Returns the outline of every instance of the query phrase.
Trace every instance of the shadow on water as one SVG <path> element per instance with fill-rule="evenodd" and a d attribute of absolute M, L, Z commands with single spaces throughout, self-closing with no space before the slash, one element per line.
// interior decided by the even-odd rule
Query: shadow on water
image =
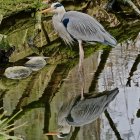
<path fill-rule="evenodd" d="M 140 54 L 138 54 L 134 63 L 130 71 L 128 79 L 126 85 L 127 86 L 131 87 L 131 81 L 132 79 L 131 78 L 133 77 L 133 73 L 138 70 L 137 69 L 137 68 L 140 62 Z"/>
<path fill-rule="evenodd" d="M 69 139 L 71 140 L 75 140 L 77 136 L 79 131 L 80 131 L 80 127 L 75 127 L 74 133 L 73 131 L 71 138 Z"/>
<path fill-rule="evenodd" d="M 22 106 L 22 110 L 14 119 L 19 119 L 29 111 L 30 111 L 36 108 L 45 108 L 44 119 L 44 130 L 43 128 L 44 133 L 48 132 L 49 130 L 49 126 L 51 114 L 51 110 L 50 103 L 53 98 L 54 97 L 56 92 L 58 91 L 59 87 L 61 87 L 60 84 L 62 84 L 64 77 L 65 79 L 69 71 L 70 68 L 71 70 L 71 65 L 68 64 L 70 63 L 61 63 L 63 64 L 58 64 L 55 69 L 52 75 L 51 79 L 48 84 L 48 85 L 44 90 L 42 96 L 37 100 L 39 101 L 34 101 L 23 107 L 22 104 L 22 102 L 25 100 L 23 99 L 29 97 L 31 93 L 30 88 L 33 87 L 33 81 L 38 77 L 39 73 L 34 74 L 31 79 L 28 83 L 29 83 L 18 102 L 15 109 L 11 115 L 12 116 L 19 111 L 21 107 Z M 48 139 L 51 140 L 54 138 L 51 136 L 49 136 Z"/>
<path fill-rule="evenodd" d="M 95 91 L 99 77 L 102 72 L 103 71 L 107 60 L 110 52 L 111 50 L 111 48 L 107 48 L 109 49 L 104 49 L 102 55 L 101 53 L 100 62 L 96 71 L 94 74 L 94 75 L 91 85 L 89 89 L 89 92 L 91 92 Z"/>
<path fill-rule="evenodd" d="M 48 85 L 44 91 L 44 93 L 40 99 L 39 99 L 42 103 L 42 100 L 45 104 L 44 125 L 44 133 L 49 132 L 49 126 L 51 114 L 51 110 L 50 103 L 52 99 L 55 95 L 55 94 L 58 90 L 58 86 L 59 87 L 61 83 L 63 78 L 67 78 L 66 77 L 70 68 L 70 66 L 66 63 L 58 65 L 57 66 L 54 72 Z M 49 140 L 53 139 L 52 136 L 47 137 L 49 138 Z"/>
<path fill-rule="evenodd" d="M 117 129 L 117 128 L 109 113 L 106 109 L 105 112 L 104 111 L 106 118 L 107 118 L 110 125 L 116 136 L 117 140 L 123 140 L 121 137 L 121 136 L 118 130 Z"/>
<path fill-rule="evenodd" d="M 107 49 L 103 50 L 103 53 L 101 55 L 99 64 L 97 69 L 95 73 L 94 74 L 93 81 L 92 79 L 91 85 L 89 89 L 89 92 L 92 92 L 96 90 L 97 83 L 100 75 L 104 69 L 106 62 L 109 56 L 110 51 L 111 53 L 111 48 L 108 49 L 106 50 Z M 115 134 L 117 139 L 119 140 L 123 140 L 122 139 L 119 132 L 116 127 L 115 124 L 112 119 L 108 111 L 106 109 L 105 112 L 104 112 L 106 116 L 106 117 L 108 120 L 111 127 Z"/>
<path fill-rule="evenodd" d="M 140 118 L 140 109 L 138 109 L 137 113 L 137 117 Z"/>

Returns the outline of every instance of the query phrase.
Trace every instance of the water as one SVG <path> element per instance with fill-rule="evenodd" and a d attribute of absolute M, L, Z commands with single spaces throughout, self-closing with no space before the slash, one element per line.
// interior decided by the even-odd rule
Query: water
<path fill-rule="evenodd" d="M 78 49 L 73 51 L 63 45 L 59 46 L 60 39 L 52 44 L 52 48 L 45 46 L 41 52 L 35 48 L 29 48 L 27 45 L 27 34 L 31 34 L 33 30 L 33 26 L 29 26 L 29 27 L 14 33 L 10 32 L 8 35 L 9 41 L 18 46 L 18 47 L 11 57 L 10 60 L 10 64 L 1 66 L 0 78 L 0 98 L 1 96 L 0 105 L 7 112 L 6 116 L 11 116 L 21 109 L 23 110 L 16 119 L 17 126 L 25 122 L 29 125 L 14 130 L 12 134 L 17 136 L 19 135 L 27 140 L 54 140 L 59 139 L 55 136 L 45 136 L 45 133 L 57 130 L 57 118 L 60 107 L 65 103 L 69 102 L 79 94 L 80 90 L 80 81 L 77 73 L 78 67 L 77 63 L 78 57 Z M 113 89 L 117 87 L 119 88 L 119 93 L 117 96 L 109 106 L 106 112 L 101 115 L 97 120 L 87 125 L 80 127 L 72 128 L 71 133 L 67 136 L 66 140 L 115 140 L 119 139 L 130 140 L 140 140 L 140 119 L 138 113 L 140 109 L 140 63 L 140 47 L 139 42 L 140 40 L 137 36 L 137 39 L 133 41 L 128 39 L 111 50 L 109 49 L 103 49 L 97 50 L 95 46 L 85 48 L 86 56 L 84 63 L 85 86 L 83 91 L 86 93 L 93 91 L 100 92 Z M 24 65 L 27 60 L 27 56 L 34 55 L 38 55 L 52 56 L 45 67 L 38 71 L 33 73 L 27 78 L 20 80 L 12 80 L 7 78 L 3 75 L 5 68 L 11 66 Z M 42 44 L 38 43 L 42 47 L 45 41 L 42 39 Z M 72 59 L 71 56 L 75 56 Z M 24 37 L 20 37 L 24 35 Z"/>
<path fill-rule="evenodd" d="M 138 115 L 137 117 L 137 112 L 140 106 L 139 82 L 139 50 L 136 46 L 133 41 L 127 41 L 129 42 L 118 45 L 114 50 L 113 48 L 112 52 L 111 52 L 105 67 L 104 71 L 101 75 L 99 80 L 100 86 L 99 84 L 99 89 L 109 89 L 115 86 L 119 87 L 120 92 L 119 93 L 115 100 L 110 107 L 109 111 L 111 116 L 115 123 L 120 134 L 123 139 L 136 140 L 140 139 L 139 132 L 140 127 L 139 123 L 140 123 Z M 112 133 L 109 127 L 107 130 L 103 129 L 102 133 L 103 139 L 107 139 L 107 135 L 112 138 Z M 107 121 L 103 115 L 103 123 L 105 127 L 107 123 Z M 105 135 L 106 133 L 106 138 L 104 137 Z"/>

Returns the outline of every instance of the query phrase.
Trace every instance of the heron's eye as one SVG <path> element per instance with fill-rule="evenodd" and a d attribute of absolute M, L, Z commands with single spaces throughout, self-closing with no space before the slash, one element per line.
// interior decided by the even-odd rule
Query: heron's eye
<path fill-rule="evenodd" d="M 57 7 L 61 7 L 63 5 L 61 4 L 57 3 L 59 4 L 54 5 L 55 10 Z"/>

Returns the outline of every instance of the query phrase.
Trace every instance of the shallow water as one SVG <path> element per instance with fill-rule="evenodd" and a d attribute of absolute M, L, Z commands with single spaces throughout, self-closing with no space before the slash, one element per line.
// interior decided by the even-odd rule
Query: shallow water
<path fill-rule="evenodd" d="M 117 87 L 119 88 L 119 93 L 109 106 L 105 114 L 104 113 L 95 121 L 91 123 L 81 127 L 72 128 L 71 133 L 67 136 L 66 140 L 115 140 L 119 139 L 130 140 L 140 140 L 140 116 L 138 112 L 140 112 L 140 63 L 140 48 L 139 41 L 138 37 L 136 41 L 129 40 L 125 41 L 117 46 L 111 50 L 105 49 L 96 51 L 89 55 L 84 61 L 84 67 L 85 83 L 84 92 L 88 93 L 93 91 L 100 92 L 113 89 Z M 14 130 L 12 134 L 19 135 L 27 140 L 54 140 L 59 139 L 55 136 L 45 136 L 45 133 L 57 130 L 57 118 L 60 107 L 65 103 L 69 102 L 80 93 L 80 83 L 78 75 L 78 68 L 77 61 L 69 65 L 70 62 L 78 60 L 72 59 L 67 59 L 67 61 L 63 61 L 58 63 L 49 63 L 43 68 L 37 72 L 33 72 L 29 77 L 21 80 L 13 80 L 6 78 L 3 74 L 5 68 L 1 67 L 2 71 L 0 73 L 1 78 L 0 81 L 0 95 L 1 99 L 0 102 L 0 106 L 4 108 L 7 112 L 7 116 L 10 116 L 22 108 L 23 109 L 17 119 L 17 124 L 22 124 L 27 121 L 28 125 Z M 24 56 L 26 52 L 29 55 L 33 54 L 34 51 L 27 48 L 25 45 L 23 49 L 21 46 L 22 50 L 16 50 L 15 55 L 10 58 L 11 62 L 10 66 L 19 65 L 23 65 L 27 61 L 26 56 L 22 58 L 21 54 Z M 20 46 L 20 39 L 17 39 L 16 43 Z M 13 36 L 18 36 L 18 33 Z"/>

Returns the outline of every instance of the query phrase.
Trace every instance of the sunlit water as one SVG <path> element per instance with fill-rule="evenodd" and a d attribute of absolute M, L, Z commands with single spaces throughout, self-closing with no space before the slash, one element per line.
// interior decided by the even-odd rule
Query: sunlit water
<path fill-rule="evenodd" d="M 99 79 L 99 90 L 110 89 L 114 87 L 115 86 L 119 87 L 120 92 L 119 93 L 114 102 L 111 103 L 108 109 L 109 112 L 121 136 L 124 140 L 139 140 L 140 138 L 140 118 L 138 118 L 137 113 L 140 107 L 140 89 L 139 85 L 140 81 L 139 60 L 139 46 L 136 46 L 134 42 L 130 41 L 126 42 L 128 43 L 123 43 L 118 45 L 115 49 L 112 50 L 109 57 L 104 70 Z M 101 117 L 102 125 L 102 129 L 101 139 L 115 139 L 114 133 L 112 131 L 105 116 L 104 115 Z"/>
<path fill-rule="evenodd" d="M 90 124 L 83 126 L 79 128 L 72 128 L 71 132 L 67 138 L 64 139 L 69 140 L 116 140 L 120 138 L 120 137 L 125 140 L 140 140 L 140 117 L 139 119 L 137 113 L 140 108 L 140 63 L 140 54 L 139 56 L 140 47 L 139 40 L 133 41 L 129 40 L 125 42 L 112 49 L 108 56 L 106 56 L 107 50 L 99 50 L 85 59 L 84 63 L 84 67 L 85 83 L 84 92 L 87 93 L 93 90 L 97 92 L 114 89 L 115 87 L 119 87 L 119 93 L 112 103 L 109 106 L 107 110 L 111 118 L 116 129 L 112 128 L 109 122 L 104 113 L 97 120 Z M 57 65 L 58 64 L 48 64 L 42 69 L 36 72 L 33 72 L 28 78 L 21 80 L 12 80 L 7 78 L 1 74 L 0 84 L 1 98 L 0 105 L 7 111 L 7 115 L 10 115 L 15 112 L 21 108 L 23 108 L 23 112 L 16 123 L 21 124 L 27 121 L 29 125 L 20 128 L 14 131 L 14 135 L 19 135 L 27 140 L 54 140 L 58 139 L 56 136 L 50 137 L 44 135 L 49 131 L 53 131 L 57 130 L 57 118 L 59 110 L 63 103 L 70 102 L 77 95 L 79 95 L 80 89 L 80 83 L 78 75 L 78 66 L 76 65 L 70 70 L 65 63 Z M 105 62 L 105 58 L 107 61 Z"/>

